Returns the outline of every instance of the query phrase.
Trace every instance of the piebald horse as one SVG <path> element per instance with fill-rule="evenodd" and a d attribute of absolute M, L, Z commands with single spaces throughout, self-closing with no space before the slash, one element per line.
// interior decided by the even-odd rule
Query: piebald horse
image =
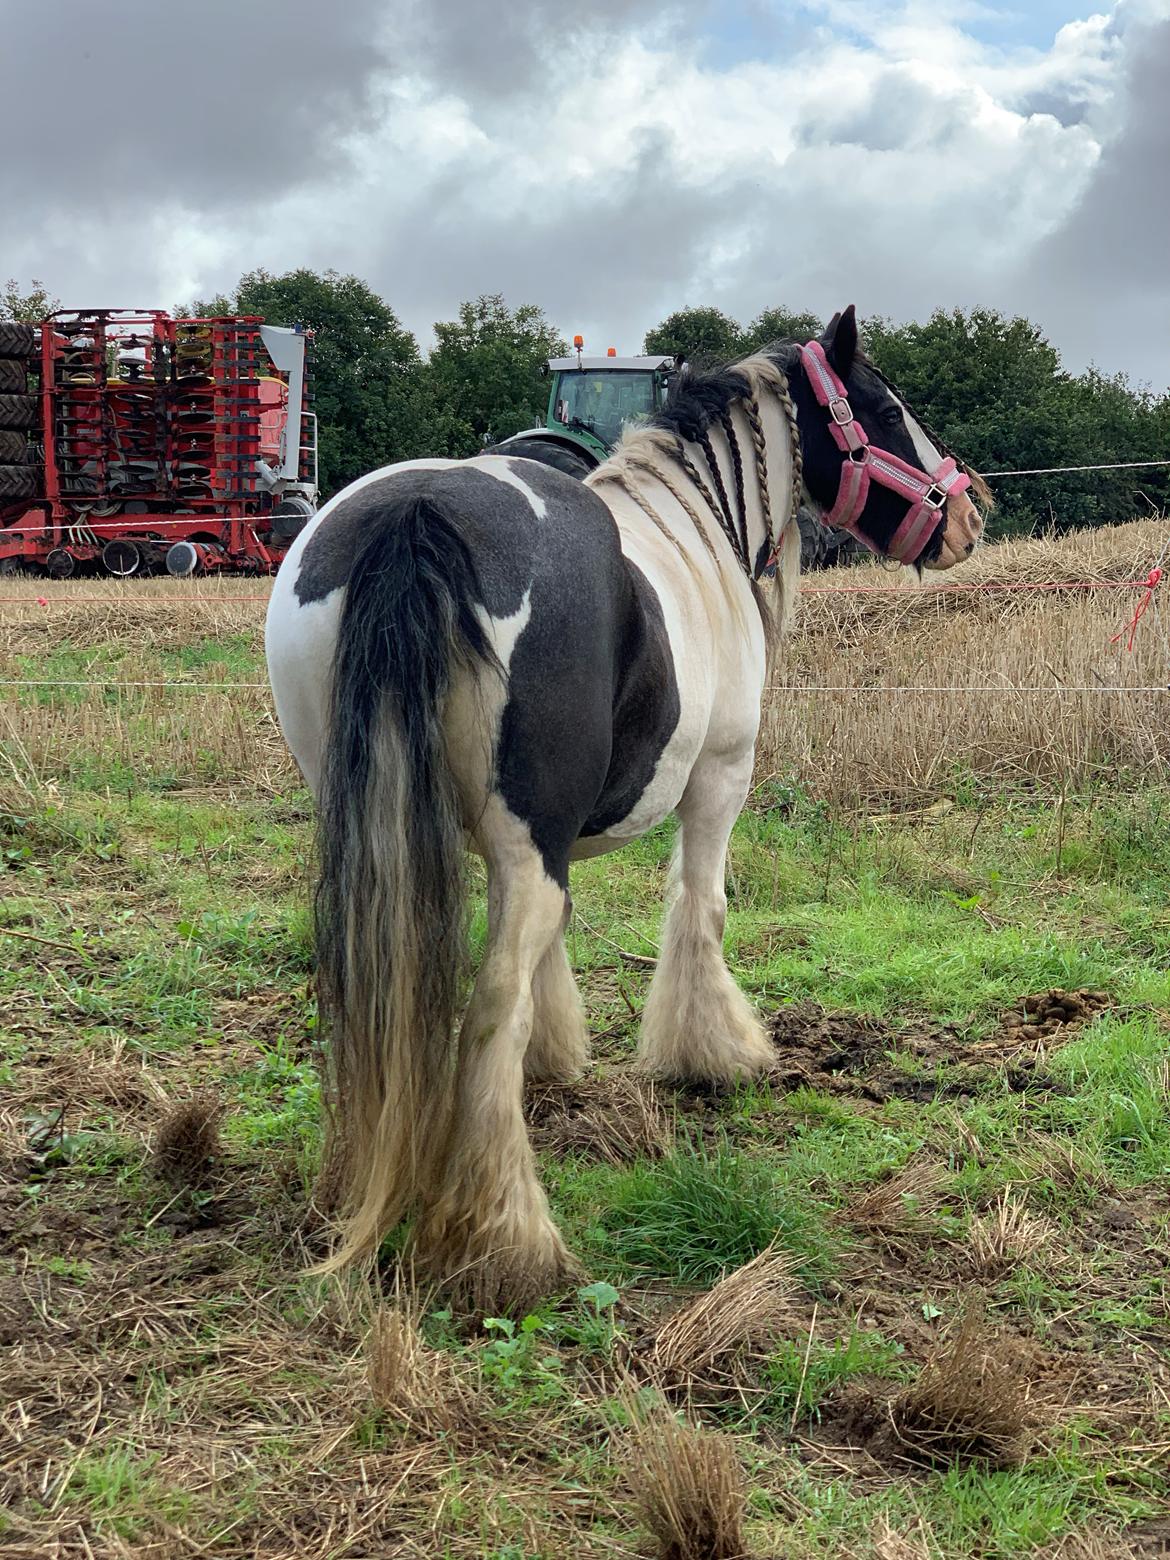
<path fill-rule="evenodd" d="M 612 458 L 583 482 L 527 459 L 417 460 L 374 471 L 331 499 L 298 537 L 277 574 L 267 619 L 266 652 L 281 728 L 318 805 L 320 861 L 315 914 L 331 1169 L 344 1224 L 329 1267 L 373 1254 L 389 1229 L 410 1216 L 413 1260 L 436 1280 L 465 1285 L 470 1304 L 504 1306 L 554 1289 L 576 1271 L 539 1184 L 522 1111 L 524 1080 L 571 1080 L 588 1062 L 586 1022 L 564 945 L 571 860 L 617 849 L 676 812 L 679 825 L 661 953 L 643 1011 L 636 1066 L 651 1077 L 725 1084 L 763 1072 L 775 1060 L 762 1026 L 724 963 L 725 861 L 730 833 L 748 794 L 770 647 L 798 587 L 800 499 L 876 552 L 930 569 L 947 569 L 969 556 L 981 536 L 980 481 L 957 465 L 862 353 L 851 307 L 818 340 L 776 346 L 719 371 L 683 378 L 652 424 L 627 433 Z M 487 946 L 460 1026 L 466 963 L 465 847 L 487 863 Z"/>

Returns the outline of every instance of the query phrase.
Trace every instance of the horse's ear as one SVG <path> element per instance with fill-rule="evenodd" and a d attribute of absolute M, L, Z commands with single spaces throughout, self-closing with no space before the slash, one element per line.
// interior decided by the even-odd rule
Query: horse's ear
<path fill-rule="evenodd" d="M 842 381 L 848 378 L 858 350 L 858 330 L 854 305 L 850 304 L 844 311 L 835 315 L 826 329 L 824 341 L 827 358 Z"/>

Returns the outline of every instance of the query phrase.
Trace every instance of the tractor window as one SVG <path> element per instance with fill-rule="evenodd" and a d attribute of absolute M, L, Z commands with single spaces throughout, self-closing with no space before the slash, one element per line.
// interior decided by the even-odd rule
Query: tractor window
<path fill-rule="evenodd" d="M 594 434 L 608 447 L 612 447 L 620 437 L 625 424 L 653 413 L 656 409 L 654 375 L 648 372 L 626 371 L 573 371 L 560 374 L 555 405 L 556 419 L 568 426 L 583 426 Z"/>

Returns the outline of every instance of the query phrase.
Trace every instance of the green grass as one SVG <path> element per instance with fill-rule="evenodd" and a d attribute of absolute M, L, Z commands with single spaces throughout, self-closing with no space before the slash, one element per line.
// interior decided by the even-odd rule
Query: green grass
<path fill-rule="evenodd" d="M 1101 1362 L 1131 1387 L 1139 1439 L 1166 1435 L 1150 1418 L 1154 1352 L 1165 1347 L 1165 1216 L 1158 1203 L 1170 1165 L 1170 863 L 1149 843 L 1165 833 L 1170 801 L 1160 792 L 1057 809 L 1035 799 L 979 796 L 934 819 L 876 824 L 839 817 L 794 791 L 772 786 L 739 823 L 732 843 L 728 944 L 739 980 L 764 1009 L 801 998 L 899 1027 L 951 1023 L 964 1041 L 993 1041 L 1002 1012 L 1027 992 L 1065 985 L 1108 989 L 1116 1006 L 1045 1056 L 1038 1085 L 1019 1089 L 993 1064 L 963 1093 L 932 1099 L 929 1068 L 895 1043 L 883 1064 L 926 1079 L 924 1097 L 886 1102 L 757 1082 L 717 1099 L 680 1095 L 674 1152 L 619 1167 L 572 1154 L 542 1155 L 540 1173 L 571 1243 L 602 1288 L 475 1336 L 441 1311 L 426 1324 L 430 1342 L 476 1385 L 491 1434 L 470 1448 L 446 1432 L 411 1475 L 400 1522 L 439 1555 L 635 1555 L 641 1546 L 624 1493 L 622 1370 L 638 1370 L 638 1342 L 663 1310 L 774 1244 L 792 1261 L 794 1324 L 766 1353 L 749 1403 L 696 1410 L 737 1433 L 751 1488 L 753 1543 L 758 1554 L 872 1554 L 879 1525 L 927 1533 L 932 1555 L 997 1559 L 1033 1554 L 1079 1525 L 1108 1531 L 1165 1511 L 1165 1496 L 1108 1414 L 1079 1428 L 1054 1424 L 1020 1469 L 959 1468 L 874 1480 L 819 1461 L 808 1450 L 850 1380 L 899 1383 L 969 1298 L 981 1295 L 991 1325 L 1022 1333 L 1072 1373 Z M 303 792 L 176 795 L 160 777 L 130 769 L 113 788 L 111 754 L 82 753 L 53 796 L 0 811 L 0 1074 L 20 1139 L 10 1191 L 35 1299 L 21 1325 L 58 1363 L 76 1398 L 76 1419 L 59 1421 L 60 1486 L 31 1484 L 16 1512 L 48 1544 L 66 1522 L 85 1532 L 94 1550 L 143 1547 L 179 1530 L 206 1554 L 232 1556 L 297 1531 L 329 1553 L 316 1513 L 341 1510 L 363 1478 L 391 1489 L 415 1443 L 371 1406 L 361 1363 L 361 1304 L 306 1276 L 301 1221 L 321 1142 L 305 867 L 311 857 L 310 810 Z M 575 868 L 569 945 L 607 1070 L 630 1055 L 649 972 L 622 955 L 656 952 L 673 830 L 667 825 L 617 856 Z M 180 1195 L 153 1174 L 146 1145 L 163 1101 L 210 1086 L 226 1102 L 220 1182 Z M 942 1188 L 909 1250 L 889 1249 L 841 1216 L 855 1194 L 919 1159 L 938 1167 Z M 1056 1232 L 1047 1248 L 988 1281 L 965 1271 L 966 1231 L 1007 1189 Z M 209 644 L 164 660 L 169 674 L 191 675 L 217 661 Z M 255 675 L 239 644 L 224 643 L 223 675 Z M 29 1380 L 19 1389 L 50 1428 L 58 1423 Z M 1116 1241 L 1104 1212 L 1135 1210 Z M 48 676 L 79 664 L 59 650 Z"/>
<path fill-rule="evenodd" d="M 857 1376 L 896 1378 L 905 1375 L 902 1346 L 877 1334 L 863 1332 L 854 1327 L 845 1338 L 825 1342 L 814 1339 L 795 1339 L 774 1349 L 765 1366 L 763 1378 L 767 1393 L 759 1412 L 762 1417 L 775 1417 L 784 1422 L 819 1415 L 820 1404 L 836 1389 Z"/>
<path fill-rule="evenodd" d="M 726 1140 L 712 1146 L 683 1138 L 672 1155 L 654 1163 L 640 1163 L 623 1170 L 570 1168 L 559 1177 L 556 1190 L 595 1261 L 617 1278 L 659 1275 L 687 1284 L 709 1285 L 775 1243 L 792 1257 L 795 1269 L 812 1285 L 831 1272 L 836 1243 L 815 1204 L 769 1158 L 735 1150 Z"/>

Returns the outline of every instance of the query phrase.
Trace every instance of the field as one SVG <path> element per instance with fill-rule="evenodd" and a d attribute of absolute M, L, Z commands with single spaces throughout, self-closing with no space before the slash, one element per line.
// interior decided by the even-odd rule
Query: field
<path fill-rule="evenodd" d="M 738 976 L 774 1028 L 778 1062 L 767 1080 L 723 1096 L 638 1085 L 627 1068 L 656 945 L 671 829 L 575 872 L 570 952 L 587 1000 L 597 1065 L 577 1087 L 535 1092 L 527 1103 L 546 1185 L 588 1279 L 536 1312 L 470 1327 L 386 1260 L 375 1286 L 305 1276 L 325 1237 L 312 1197 L 319 1141 L 308 889 L 312 810 L 282 747 L 262 682 L 262 583 L 2 585 L 0 611 L 0 1116 L 0 1551 L 6 1556 L 424 1557 L 428 1560 L 799 1560 L 815 1556 L 1088 1560 L 1170 1553 L 1170 1197 L 1170 793 L 1166 635 L 1155 601 L 1128 652 L 1108 643 L 1136 606 L 1136 592 L 1083 585 L 1145 577 L 1166 533 L 1149 521 L 1083 537 L 989 548 L 958 583 L 1078 582 L 1061 591 L 937 592 L 867 568 L 811 584 L 891 587 L 885 594 L 813 592 L 774 678 L 755 792 L 733 838 L 728 946 Z"/>

